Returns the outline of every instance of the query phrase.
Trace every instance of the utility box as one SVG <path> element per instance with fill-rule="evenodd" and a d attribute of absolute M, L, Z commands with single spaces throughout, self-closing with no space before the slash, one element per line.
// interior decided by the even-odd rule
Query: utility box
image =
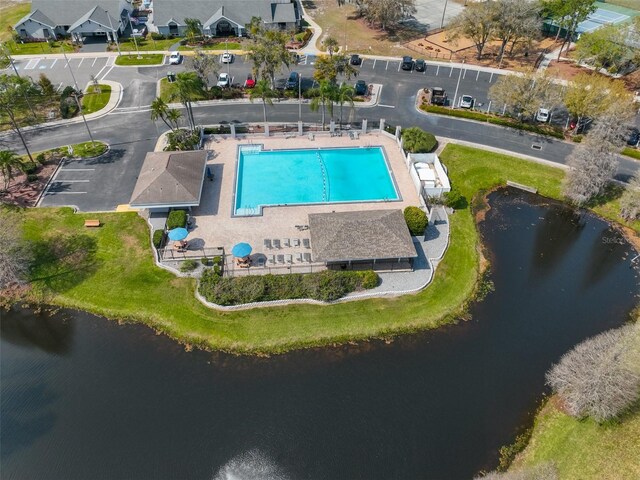
<path fill-rule="evenodd" d="M 169 83 L 172 83 L 176 81 L 176 74 L 172 72 L 167 72 L 167 79 Z"/>

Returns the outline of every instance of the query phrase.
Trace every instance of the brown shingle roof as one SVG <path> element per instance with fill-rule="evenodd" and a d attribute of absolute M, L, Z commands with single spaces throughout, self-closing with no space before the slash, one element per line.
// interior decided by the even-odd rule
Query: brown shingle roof
<path fill-rule="evenodd" d="M 136 207 L 161 206 L 194 206 L 199 204 L 207 156 L 207 151 L 187 151 L 185 152 L 153 152 L 147 153 L 131 198 L 130 205 Z"/>
<path fill-rule="evenodd" d="M 414 258 L 418 256 L 401 210 L 388 210 L 358 211 L 333 213 L 309 214 L 309 221 L 311 241 L 314 261 L 331 262 L 354 260 L 391 259 L 402 258 Z"/>

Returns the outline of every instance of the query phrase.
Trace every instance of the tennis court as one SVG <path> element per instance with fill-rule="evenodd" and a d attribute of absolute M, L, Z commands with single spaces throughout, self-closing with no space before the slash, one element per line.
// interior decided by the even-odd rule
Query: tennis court
<path fill-rule="evenodd" d="M 577 34 L 592 32 L 605 25 L 612 24 L 618 24 L 627 21 L 631 16 L 620 13 L 607 10 L 598 7 L 587 19 L 579 24 L 577 30 Z"/>

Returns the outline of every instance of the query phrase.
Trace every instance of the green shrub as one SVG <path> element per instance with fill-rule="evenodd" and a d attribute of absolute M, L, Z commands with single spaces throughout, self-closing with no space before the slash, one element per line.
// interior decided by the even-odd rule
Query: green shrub
<path fill-rule="evenodd" d="M 213 264 L 216 265 L 221 265 L 222 263 L 222 257 L 220 256 L 214 256 L 213 259 Z"/>
<path fill-rule="evenodd" d="M 467 201 L 456 187 L 452 187 L 450 192 L 446 192 L 444 195 L 445 205 L 451 208 L 456 209 L 462 209 L 467 207 Z"/>
<path fill-rule="evenodd" d="M 169 213 L 167 220 L 167 229 L 171 230 L 175 228 L 183 228 L 186 226 L 187 218 L 187 212 L 183 210 L 174 210 Z"/>
<path fill-rule="evenodd" d="M 155 230 L 153 234 L 153 244 L 155 248 L 160 248 L 162 244 L 164 237 L 164 231 L 162 230 Z"/>
<path fill-rule="evenodd" d="M 66 86 L 63 90 L 60 97 L 61 99 L 65 99 L 75 94 L 77 94 L 76 90 L 71 86 Z"/>
<path fill-rule="evenodd" d="M 472 111 L 468 110 L 458 110 L 440 106 L 424 104 L 419 108 L 426 112 L 444 115 L 451 116 L 459 118 L 463 118 L 486 122 L 489 117 L 489 115 L 479 112 Z"/>
<path fill-rule="evenodd" d="M 151 32 L 151 34 L 150 35 L 153 40 L 164 40 L 166 37 L 164 35 L 157 32 Z"/>
<path fill-rule="evenodd" d="M 60 114 L 63 119 L 73 118 L 78 112 L 79 110 L 77 103 L 75 99 L 71 97 L 63 97 L 60 102 Z"/>
<path fill-rule="evenodd" d="M 404 217 L 408 227 L 411 234 L 415 236 L 423 235 L 428 223 L 426 213 L 419 208 L 414 206 L 407 206 L 404 211 Z"/>
<path fill-rule="evenodd" d="M 28 163 L 24 163 L 22 168 L 24 173 L 28 175 L 30 174 L 34 174 L 35 173 L 37 169 L 37 165 L 36 164 L 31 162 L 26 162 Z"/>
<path fill-rule="evenodd" d="M 181 272 L 188 272 L 192 271 L 197 268 L 198 264 L 197 260 L 190 259 L 183 262 L 182 262 L 179 268 Z"/>
<path fill-rule="evenodd" d="M 201 264 L 206 267 L 211 265 L 211 261 L 212 260 L 206 257 L 202 257 L 201 260 Z"/>
<path fill-rule="evenodd" d="M 27 181 L 30 182 L 34 182 L 38 180 L 38 175 L 34 173 L 27 175 Z"/>
<path fill-rule="evenodd" d="M 413 153 L 428 153 L 434 150 L 437 145 L 437 141 L 434 135 L 421 129 L 418 127 L 411 127 L 402 131 L 403 148 L 408 152 Z"/>
<path fill-rule="evenodd" d="M 216 264 L 215 266 L 214 264 L 213 273 L 217 276 L 222 276 L 222 271 L 221 266 Z"/>
<path fill-rule="evenodd" d="M 628 147 L 625 147 L 622 151 L 621 153 L 626 156 L 627 156 L 640 160 L 640 150 Z"/>
<path fill-rule="evenodd" d="M 46 163 L 46 157 L 44 153 L 39 153 L 35 158 L 38 163 L 42 164 Z"/>
<path fill-rule="evenodd" d="M 362 278 L 361 281 L 361 287 L 364 289 L 370 289 L 375 288 L 378 284 L 379 278 L 377 274 L 371 270 L 367 270 L 369 271 L 359 272 Z"/>
<path fill-rule="evenodd" d="M 584 137 L 582 136 L 584 135 L 578 134 L 580 135 L 575 135 L 571 137 L 571 140 L 576 143 L 581 143 Z"/>

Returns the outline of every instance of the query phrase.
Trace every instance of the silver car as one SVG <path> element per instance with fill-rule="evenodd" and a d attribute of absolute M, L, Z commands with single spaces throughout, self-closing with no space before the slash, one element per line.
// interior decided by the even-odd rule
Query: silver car
<path fill-rule="evenodd" d="M 470 109 L 472 108 L 474 103 L 474 99 L 472 96 L 468 95 L 462 95 L 461 99 L 460 100 L 460 108 Z"/>

